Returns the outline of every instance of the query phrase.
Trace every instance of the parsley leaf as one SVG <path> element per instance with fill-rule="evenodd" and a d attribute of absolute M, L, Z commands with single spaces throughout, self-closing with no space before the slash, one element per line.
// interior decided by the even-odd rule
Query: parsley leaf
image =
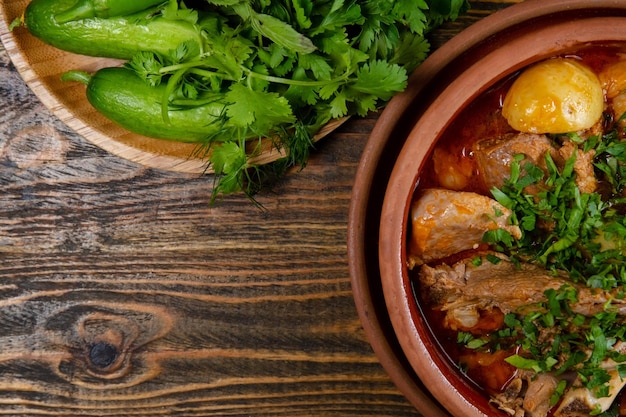
<path fill-rule="evenodd" d="M 395 94 L 403 90 L 407 84 L 407 75 L 405 70 L 401 67 L 397 65 L 393 65 L 381 60 L 377 60 L 368 64 L 364 64 L 357 73 L 357 77 L 356 82 L 349 87 L 359 92 L 369 94 L 377 97 L 382 100 L 388 100 Z"/>
<path fill-rule="evenodd" d="M 250 129 L 258 135 L 267 135 L 271 132 L 271 128 L 276 125 L 293 123 L 295 119 L 287 99 L 275 93 L 266 92 L 253 90 L 241 84 L 233 84 L 230 89 L 226 94 L 226 101 L 230 103 L 227 109 L 227 115 L 236 126 Z M 258 103 L 264 103 L 260 107 Z"/>
<path fill-rule="evenodd" d="M 216 147 L 210 161 L 219 179 L 216 191 L 228 193 L 242 190 L 250 195 L 260 188 L 257 182 L 272 177 L 290 165 L 304 166 L 313 142 L 312 137 L 329 119 L 355 115 L 363 116 L 382 107 L 396 94 L 406 88 L 408 76 L 427 56 L 430 47 L 426 37 L 433 28 L 467 9 L 465 0 L 411 0 L 375 2 L 359 0 L 292 0 L 280 1 L 258 0 L 212 0 L 194 2 L 194 8 L 188 8 L 182 1 L 168 0 L 156 10 L 165 19 L 193 24 L 199 31 L 198 40 L 183 44 L 163 56 L 150 53 L 139 54 L 127 64 L 150 85 L 168 84 L 167 95 L 162 101 L 162 116 L 167 119 L 168 107 L 184 102 L 187 107 L 202 102 L 205 92 L 223 94 L 227 105 L 223 115 L 241 136 L 218 138 L 211 134 L 200 146 L 207 149 Z M 254 146 L 244 144 L 262 136 L 275 138 L 277 148 L 283 149 L 289 157 L 266 170 L 243 161 L 243 154 L 252 159 Z"/>

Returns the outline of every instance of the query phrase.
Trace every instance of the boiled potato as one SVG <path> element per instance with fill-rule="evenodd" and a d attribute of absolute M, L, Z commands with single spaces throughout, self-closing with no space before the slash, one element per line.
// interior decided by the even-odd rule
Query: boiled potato
<path fill-rule="evenodd" d="M 534 65 L 522 72 L 512 85 L 505 97 L 502 112 L 511 127 L 521 132 L 536 133 L 563 133 L 583 130 L 591 127 L 600 120 L 604 107 L 604 96 L 602 87 L 596 74 L 583 64 L 573 59 L 563 58 L 557 58 L 544 61 Z"/>
<path fill-rule="evenodd" d="M 612 108 L 615 118 L 618 119 L 618 122 L 621 127 L 626 127 L 626 120 L 621 117 L 626 114 L 626 93 L 621 93 L 613 98 L 612 103 Z"/>
<path fill-rule="evenodd" d="M 599 74 L 599 78 L 603 87 L 606 92 L 607 98 L 612 99 L 626 91 L 626 59 L 623 59 L 608 66 Z"/>

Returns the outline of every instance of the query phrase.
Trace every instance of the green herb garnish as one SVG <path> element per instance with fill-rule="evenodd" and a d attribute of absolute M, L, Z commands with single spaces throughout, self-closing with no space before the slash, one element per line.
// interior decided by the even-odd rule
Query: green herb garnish
<path fill-rule="evenodd" d="M 599 137 L 591 137 L 584 144 L 578 135 L 566 135 L 586 151 L 595 151 L 594 168 L 601 192 L 582 193 L 577 185 L 574 167 L 576 152 L 561 168 L 546 154 L 546 172 L 533 164 L 522 164 L 523 156 L 514 157 L 511 168 L 511 176 L 500 189 L 491 190 L 495 199 L 513 212 L 511 221 L 522 229 L 522 238 L 518 240 L 498 231 L 485 234 L 484 241 L 516 260 L 540 264 L 550 271 L 566 271 L 574 282 L 605 291 L 616 299 L 623 298 L 626 281 L 626 167 L 626 144 L 617 128 Z M 601 365 L 608 359 L 615 361 L 619 373 L 626 376 L 626 356 L 614 349 L 615 344 L 626 340 L 626 321 L 608 301 L 601 312 L 589 317 L 574 312 L 572 307 L 578 302 L 577 290 L 572 286 L 566 285 L 557 290 L 552 289 L 545 291 L 545 301 L 525 308 L 523 312 L 515 312 L 505 315 L 505 329 L 489 335 L 489 343 L 480 346 L 486 349 L 519 347 L 521 353 L 508 357 L 507 362 L 519 368 L 558 374 L 575 371 L 583 385 L 597 397 L 609 396 L 610 373 Z M 566 386 L 559 386 L 551 400 L 554 405 L 564 391 Z M 460 338 L 467 345 L 475 339 Z M 540 192 L 526 192 L 529 186 Z"/>

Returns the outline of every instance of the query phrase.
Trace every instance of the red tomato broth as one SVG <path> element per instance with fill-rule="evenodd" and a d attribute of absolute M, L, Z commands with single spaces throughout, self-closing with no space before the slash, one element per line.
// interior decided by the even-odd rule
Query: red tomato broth
<path fill-rule="evenodd" d="M 481 194 L 488 195 L 488 191 L 485 187 L 472 151 L 473 146 L 479 141 L 486 138 L 498 137 L 513 131 L 501 114 L 501 108 L 504 95 L 513 81 L 511 77 L 479 97 L 466 108 L 461 113 L 451 124 L 441 137 L 433 150 L 433 155 L 439 153 L 443 155 L 450 155 L 452 160 L 458 165 L 471 167 L 471 175 L 466 186 L 456 191 L 473 191 Z M 419 184 L 416 190 L 417 194 L 424 189 L 434 187 L 444 187 L 436 169 L 437 160 L 429 157 L 419 177 Z M 455 169 L 455 166 L 450 166 L 449 169 Z"/>
<path fill-rule="evenodd" d="M 519 72 L 497 84 L 477 98 L 456 117 L 439 139 L 421 172 L 415 189 L 414 200 L 418 199 L 422 190 L 429 188 L 447 188 L 439 176 L 447 174 L 441 170 L 454 170 L 453 175 L 459 174 L 466 177 L 465 183 L 460 187 L 451 189 L 458 191 L 468 191 L 491 196 L 482 178 L 472 151 L 475 144 L 484 139 L 494 138 L 516 132 L 507 122 L 502 113 L 502 104 L 506 94 Z M 501 393 L 515 375 L 517 369 L 503 360 L 515 352 L 497 351 L 489 353 L 477 352 L 462 346 L 457 341 L 457 331 L 446 327 L 444 323 L 445 313 L 428 308 L 428 302 L 420 292 L 417 276 L 419 267 L 409 272 L 413 285 L 415 297 L 434 337 L 437 341 L 442 351 L 467 379 L 488 395 Z M 579 59 L 597 74 L 609 65 L 626 58 L 626 45 L 593 45 L 562 57 Z M 497 317 L 497 312 L 482 311 L 479 323 L 472 329 L 461 329 L 477 335 L 485 334 L 503 328 L 503 321 Z M 434 262 L 431 266 L 442 263 L 450 264 L 486 249 L 483 245 L 474 251 L 468 251 Z M 622 392 L 617 400 L 626 411 L 626 395 Z M 458 181 L 451 181 L 456 184 L 463 183 Z"/>
<path fill-rule="evenodd" d="M 519 73 L 517 73 L 497 84 L 476 99 L 462 111 L 441 136 L 421 172 L 415 194 L 419 195 L 420 190 L 431 187 L 445 187 L 437 176 L 436 161 L 434 157 L 439 153 L 450 156 L 450 160 L 455 161 L 456 165 L 461 167 L 460 172 L 466 171 L 467 167 L 471 167 L 471 174 L 465 187 L 454 189 L 460 191 L 471 191 L 486 195 L 490 195 L 484 184 L 473 155 L 472 148 L 480 140 L 497 137 L 516 132 L 507 122 L 502 115 L 502 103 L 509 88 Z M 581 61 L 596 73 L 600 73 L 605 67 L 619 60 L 621 55 L 626 54 L 626 46 L 592 46 L 562 57 L 576 58 Z"/>

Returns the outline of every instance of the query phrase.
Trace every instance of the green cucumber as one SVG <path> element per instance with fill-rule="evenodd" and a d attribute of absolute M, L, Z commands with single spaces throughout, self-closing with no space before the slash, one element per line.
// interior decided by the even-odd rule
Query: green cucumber
<path fill-rule="evenodd" d="M 183 43 L 196 43 L 198 52 L 202 50 L 202 36 L 199 26 L 183 20 L 171 20 L 158 15 L 145 19 L 150 12 L 144 11 L 132 15 L 107 18 L 89 18 L 60 23 L 54 17 L 74 6 L 76 0 L 31 0 L 24 13 L 24 24 L 31 34 L 48 44 L 65 51 L 84 55 L 129 60 L 139 51 L 150 51 L 165 55 Z"/>
<path fill-rule="evenodd" d="M 79 81 L 87 84 L 86 97 L 93 107 L 108 119 L 130 131 L 148 137 L 186 142 L 205 142 L 209 140 L 224 140 L 235 136 L 235 128 L 229 124 L 224 114 L 226 105 L 223 94 L 212 93 L 195 100 L 196 105 L 187 107 L 168 106 L 167 117 L 163 117 L 162 108 L 163 97 L 166 93 L 166 84 L 153 87 L 138 77 L 132 70 L 125 67 L 111 67 L 102 69 L 93 74 L 81 72 L 67 72 L 63 78 L 67 81 Z"/>
<path fill-rule="evenodd" d="M 60 13 L 55 16 L 57 22 L 64 23 L 71 21 L 88 18 L 107 18 L 132 14 L 163 3 L 165 0 L 135 0 L 131 1 L 127 0 L 78 0 L 72 7 Z"/>

